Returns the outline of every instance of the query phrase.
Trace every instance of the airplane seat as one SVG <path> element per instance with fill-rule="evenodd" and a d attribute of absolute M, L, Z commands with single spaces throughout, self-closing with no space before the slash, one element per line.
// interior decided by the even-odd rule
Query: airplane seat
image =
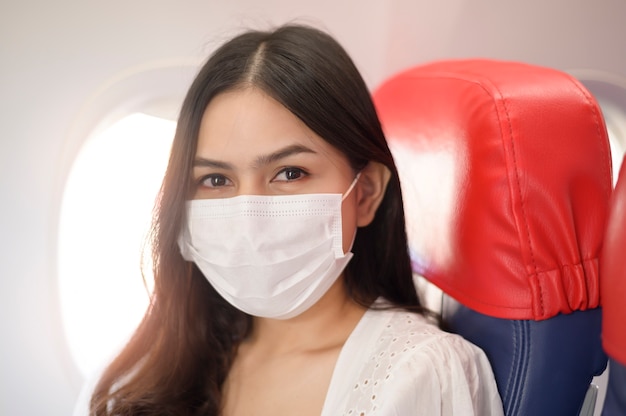
<path fill-rule="evenodd" d="M 595 403 L 594 389 L 589 387 L 593 377 L 604 372 L 607 360 L 601 345 L 601 319 L 598 265 L 612 185 L 611 159 L 608 138 L 600 108 L 589 92 L 575 78 L 556 70 L 520 63 L 478 59 L 439 61 L 414 67 L 389 78 L 372 94 L 400 174 L 407 220 L 407 230 L 414 270 L 444 292 L 442 316 L 449 329 L 483 348 L 491 363 L 506 415 L 565 415 L 592 414 Z M 589 389 L 591 401 L 584 401 Z"/>
<path fill-rule="evenodd" d="M 612 197 L 601 262 L 601 292 L 603 307 L 603 317 L 602 338 L 603 346 L 609 357 L 609 366 L 607 391 L 603 408 L 602 415 L 609 416 L 626 415 L 626 269 L 626 260 L 624 256 L 626 244 L 626 156 L 622 163 L 619 176 Z"/>

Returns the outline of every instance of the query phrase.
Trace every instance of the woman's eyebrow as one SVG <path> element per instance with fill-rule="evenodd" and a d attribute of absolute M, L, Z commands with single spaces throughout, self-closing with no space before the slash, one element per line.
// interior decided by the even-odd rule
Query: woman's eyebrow
<path fill-rule="evenodd" d="M 278 161 L 281 159 L 298 154 L 303 153 L 318 154 L 315 151 L 305 146 L 298 144 L 293 144 L 295 145 L 290 145 L 271 153 L 271 154 L 259 156 L 255 161 L 254 166 L 257 167 L 264 165 L 270 164 Z"/>
<path fill-rule="evenodd" d="M 193 162 L 193 168 L 200 167 L 206 167 L 219 169 L 226 170 L 233 170 L 234 168 L 232 164 L 224 162 L 200 157 L 196 157 Z"/>

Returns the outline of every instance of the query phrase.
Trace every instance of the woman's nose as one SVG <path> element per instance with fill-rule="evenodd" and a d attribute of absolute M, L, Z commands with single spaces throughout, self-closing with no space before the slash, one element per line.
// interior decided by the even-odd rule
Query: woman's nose
<path fill-rule="evenodd" d="M 241 178 L 236 188 L 237 196 L 242 195 L 267 195 L 271 192 L 268 187 L 264 182 L 264 181 L 258 178 L 254 178 Z"/>

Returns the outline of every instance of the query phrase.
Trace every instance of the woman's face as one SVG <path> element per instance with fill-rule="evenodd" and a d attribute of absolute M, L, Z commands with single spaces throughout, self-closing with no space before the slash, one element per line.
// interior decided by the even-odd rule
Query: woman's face
<path fill-rule="evenodd" d="M 321 193 L 345 193 L 355 177 L 355 173 L 342 153 L 318 136 L 299 119 L 278 102 L 255 87 L 231 91 L 220 94 L 213 99 L 205 110 L 201 123 L 192 175 L 194 199 L 227 198 L 242 195 L 275 195 Z M 344 252 L 349 250 L 356 225 L 356 204 L 357 186 L 343 203 L 342 212 Z"/>

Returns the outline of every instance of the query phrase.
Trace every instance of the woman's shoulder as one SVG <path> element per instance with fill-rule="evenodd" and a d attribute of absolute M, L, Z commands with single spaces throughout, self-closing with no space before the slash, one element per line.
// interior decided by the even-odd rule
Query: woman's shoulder
<path fill-rule="evenodd" d="M 438 327 L 434 320 L 426 316 L 417 313 L 396 309 L 394 310 L 370 310 L 366 319 L 371 319 L 378 322 L 379 329 L 377 336 L 376 355 L 380 356 L 416 358 L 427 356 L 431 360 L 437 359 L 446 360 L 455 355 L 462 360 L 474 360 L 478 356 L 484 356 L 482 350 L 459 335 L 447 332 Z"/>
<path fill-rule="evenodd" d="M 502 409 L 491 367 L 482 350 L 458 335 L 446 332 L 439 328 L 433 320 L 419 314 L 400 310 L 371 310 L 364 316 L 363 327 L 370 327 L 369 339 L 362 339 L 368 350 L 359 376 L 355 382 L 352 398 L 361 403 L 367 398 L 376 397 L 380 409 L 389 406 L 409 409 L 415 406 L 429 410 L 423 414 L 500 415 Z"/>

